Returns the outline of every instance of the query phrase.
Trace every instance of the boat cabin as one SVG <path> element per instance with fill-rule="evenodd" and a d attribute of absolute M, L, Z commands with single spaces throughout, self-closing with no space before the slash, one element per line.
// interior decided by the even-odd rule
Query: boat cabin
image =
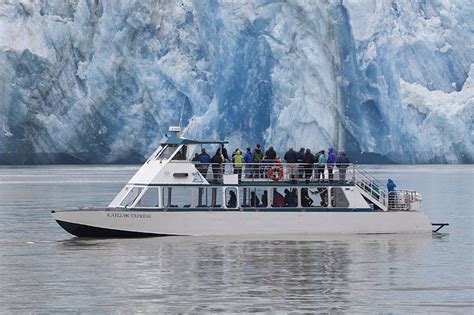
<path fill-rule="evenodd" d="M 192 161 L 195 151 L 209 145 L 222 146 L 228 141 L 201 139 L 186 139 L 176 133 L 165 138 L 163 142 L 107 207 L 114 208 L 172 211 L 227 211 L 231 210 L 240 211 L 360 211 L 389 210 L 389 196 L 381 184 L 353 164 L 341 165 L 332 165 L 320 172 L 316 165 L 294 164 L 286 164 L 278 160 L 266 161 L 256 164 L 246 164 L 241 167 L 236 167 L 231 163 L 208 164 Z M 391 202 L 402 210 L 412 210 L 416 208 L 415 195 L 412 199 L 405 202 Z"/>

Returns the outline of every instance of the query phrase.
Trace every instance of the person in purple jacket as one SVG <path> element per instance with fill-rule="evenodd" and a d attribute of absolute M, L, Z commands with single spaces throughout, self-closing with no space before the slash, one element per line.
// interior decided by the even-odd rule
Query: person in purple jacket
<path fill-rule="evenodd" d="M 333 173 L 334 163 L 336 162 L 336 158 L 333 147 L 330 147 L 328 150 L 328 154 L 327 163 L 328 175 L 329 181 L 330 183 L 333 179 Z"/>

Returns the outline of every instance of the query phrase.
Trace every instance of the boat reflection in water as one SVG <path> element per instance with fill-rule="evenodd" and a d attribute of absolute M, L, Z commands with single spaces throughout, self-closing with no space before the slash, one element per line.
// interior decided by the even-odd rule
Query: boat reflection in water
<path fill-rule="evenodd" d="M 289 239 L 250 237 L 239 238 L 219 237 L 189 237 L 137 240 L 132 239 L 102 241 L 113 247 L 116 254 L 102 257 L 108 273 L 117 276 L 104 278 L 102 286 L 111 288 L 111 296 L 118 294 L 127 298 L 138 289 L 142 298 L 150 299 L 153 310 L 158 312 L 237 311 L 245 312 L 268 311 L 301 311 L 320 312 L 343 311 L 369 312 L 373 309 L 369 303 L 373 299 L 379 304 L 377 309 L 390 309 L 393 298 L 405 299 L 409 310 L 410 304 L 405 289 L 423 291 L 430 282 L 426 273 L 420 273 L 411 268 L 412 264 L 429 266 L 431 262 L 424 255 L 425 248 L 431 245 L 431 235 L 419 234 L 415 235 L 368 235 L 321 237 L 295 236 Z M 127 292 L 116 286 L 122 273 L 129 281 Z M 116 258 L 132 248 L 133 259 L 121 260 Z M 80 242 L 96 242 L 92 240 L 75 239 Z"/>

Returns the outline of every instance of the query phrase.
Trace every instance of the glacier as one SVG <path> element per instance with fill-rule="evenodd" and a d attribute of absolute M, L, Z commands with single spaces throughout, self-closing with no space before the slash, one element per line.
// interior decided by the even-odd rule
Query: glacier
<path fill-rule="evenodd" d="M 187 136 L 225 138 L 231 141 L 231 148 L 262 143 L 265 147 L 273 143 L 282 155 L 288 146 L 309 147 L 314 151 L 332 146 L 345 150 L 354 162 L 435 163 L 474 163 L 474 1 L 355 0 L 295 1 L 262 0 L 254 1 L 197 0 L 193 1 L 121 0 L 110 1 L 90 0 L 4 0 L 0 5 L 0 164 L 85 163 L 141 163 L 157 146 L 170 125 L 182 125 Z"/>

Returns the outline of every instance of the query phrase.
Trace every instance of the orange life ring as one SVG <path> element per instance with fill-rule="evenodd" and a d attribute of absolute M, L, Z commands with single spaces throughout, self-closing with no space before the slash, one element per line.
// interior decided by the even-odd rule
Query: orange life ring
<path fill-rule="evenodd" d="M 283 175 L 283 169 L 279 166 L 273 166 L 269 169 L 268 174 L 269 178 L 275 181 L 282 179 Z"/>

